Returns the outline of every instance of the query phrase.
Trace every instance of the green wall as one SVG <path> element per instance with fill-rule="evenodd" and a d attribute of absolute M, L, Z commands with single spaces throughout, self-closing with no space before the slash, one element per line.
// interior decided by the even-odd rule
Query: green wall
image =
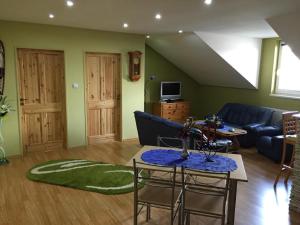
<path fill-rule="evenodd" d="M 153 49 L 150 46 L 146 45 L 146 54 L 145 77 L 145 88 L 146 86 L 145 95 L 145 111 L 151 112 L 151 108 L 152 103 L 160 101 L 160 81 L 182 81 L 182 97 L 191 103 L 191 115 L 197 116 L 201 110 L 201 106 L 199 103 L 199 84 L 169 61 Z M 152 75 L 156 75 L 156 79 L 152 81 L 149 81 L 149 77 Z"/>
<path fill-rule="evenodd" d="M 22 153 L 20 139 L 18 112 L 18 91 L 16 73 L 16 48 L 23 48 L 46 49 L 63 50 L 65 55 L 66 96 L 67 100 L 67 115 L 68 147 L 82 146 L 86 144 L 86 131 L 84 95 L 84 60 L 85 52 L 98 52 L 121 53 L 122 67 L 122 138 L 127 139 L 136 138 L 137 134 L 134 121 L 133 110 L 144 110 L 144 75 L 139 82 L 131 82 L 128 78 L 128 51 L 138 50 L 145 53 L 145 40 L 143 35 L 138 35 L 119 33 L 105 32 L 45 25 L 0 21 L 0 38 L 4 43 L 6 50 L 6 75 L 5 94 L 12 105 L 17 110 L 6 117 L 4 122 L 3 133 L 5 140 L 7 155 L 16 155 Z M 72 89 L 72 83 L 79 83 L 79 89 Z M 144 55 L 143 53 L 142 66 L 142 73 L 144 70 Z"/>
<path fill-rule="evenodd" d="M 300 110 L 300 101 L 291 99 L 270 96 L 276 60 L 277 39 L 264 39 L 262 51 L 259 90 L 254 90 L 208 86 L 202 86 L 151 48 L 145 44 L 144 35 L 139 35 L 97 31 L 54 26 L 0 21 L 0 39 L 4 42 L 6 50 L 6 74 L 5 95 L 16 110 L 7 116 L 4 121 L 3 134 L 8 155 L 14 155 L 21 154 L 20 131 L 18 112 L 18 89 L 16 69 L 17 67 L 16 48 L 25 48 L 63 50 L 65 54 L 65 66 L 67 107 L 68 147 L 72 147 L 86 145 L 86 114 L 84 102 L 84 58 L 85 52 L 100 52 L 121 53 L 122 59 L 122 139 L 129 139 L 137 137 L 136 129 L 133 114 L 135 110 L 144 110 L 144 99 L 145 101 L 146 111 L 151 111 L 151 103 L 159 101 L 160 92 L 160 81 L 182 81 L 183 87 L 182 93 L 184 99 L 191 102 L 191 115 L 201 118 L 206 114 L 215 112 L 227 102 L 236 102 L 294 110 Z M 145 67 L 145 75 L 139 82 L 131 82 L 128 77 L 128 58 L 127 51 L 138 50 L 144 53 L 142 61 L 142 72 Z M 72 89 L 72 83 L 79 83 L 79 89 Z M 156 80 L 148 82 L 150 75 L 156 75 Z M 144 97 L 144 86 L 146 82 L 147 89 Z"/>
<path fill-rule="evenodd" d="M 183 98 L 191 102 L 192 108 L 192 115 L 201 118 L 207 114 L 217 112 L 226 102 L 236 102 L 284 109 L 291 110 L 300 110 L 300 100 L 271 96 L 272 82 L 274 72 L 276 68 L 278 40 L 277 38 L 263 39 L 261 59 L 261 63 L 259 83 L 259 88 L 256 90 L 210 86 L 204 86 L 197 83 L 187 75 L 150 47 L 146 45 L 146 67 L 145 65 L 146 83 L 148 93 L 145 98 L 146 106 L 146 110 L 150 111 L 149 103 L 158 101 L 160 92 L 159 87 L 160 80 L 178 80 L 183 82 Z M 147 83 L 150 75 L 157 75 L 157 80 Z"/>
<path fill-rule="evenodd" d="M 203 116 L 209 113 L 213 113 L 218 111 L 225 103 L 230 102 L 234 102 L 251 104 L 255 105 L 271 107 L 290 110 L 300 110 L 300 100 L 271 96 L 271 92 L 274 72 L 276 68 L 277 59 L 277 55 L 278 39 L 274 38 L 270 39 L 264 39 L 262 47 L 261 63 L 259 83 L 259 88 L 255 90 L 232 88 L 217 87 L 209 86 L 200 86 L 199 103 L 203 106 L 200 110 L 200 115 Z"/>

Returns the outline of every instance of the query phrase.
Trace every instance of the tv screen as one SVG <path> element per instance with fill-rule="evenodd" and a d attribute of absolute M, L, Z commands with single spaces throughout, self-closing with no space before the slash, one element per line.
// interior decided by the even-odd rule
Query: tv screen
<path fill-rule="evenodd" d="M 181 97 L 181 82 L 161 82 L 161 99 L 176 99 Z"/>

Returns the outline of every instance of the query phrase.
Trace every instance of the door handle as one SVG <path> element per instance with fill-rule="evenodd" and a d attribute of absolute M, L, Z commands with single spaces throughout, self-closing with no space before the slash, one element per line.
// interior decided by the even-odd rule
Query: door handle
<path fill-rule="evenodd" d="M 24 105 L 24 101 L 29 99 L 24 98 L 20 98 L 20 105 L 23 106 Z"/>

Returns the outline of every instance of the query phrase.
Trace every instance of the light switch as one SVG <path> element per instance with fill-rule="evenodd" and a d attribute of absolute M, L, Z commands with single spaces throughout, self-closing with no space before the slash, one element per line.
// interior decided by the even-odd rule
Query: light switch
<path fill-rule="evenodd" d="M 73 89 L 78 89 L 79 88 L 79 84 L 77 83 L 73 83 L 72 85 Z"/>

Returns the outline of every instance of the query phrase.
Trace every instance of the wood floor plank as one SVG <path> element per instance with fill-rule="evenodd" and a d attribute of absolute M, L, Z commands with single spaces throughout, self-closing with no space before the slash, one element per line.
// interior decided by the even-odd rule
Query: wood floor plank
<path fill-rule="evenodd" d="M 64 159 L 83 159 L 120 164 L 125 164 L 141 147 L 134 141 L 127 142 L 112 142 L 64 151 L 38 152 L 27 153 L 23 158 L 13 158 L 8 166 L 0 166 L 0 225 L 121 225 L 132 225 L 133 193 L 112 196 L 64 187 L 31 181 L 26 178 L 26 173 L 32 166 L 49 160 Z M 288 206 L 291 184 L 286 188 L 281 180 L 275 193 L 273 187 L 273 182 L 280 166 L 275 164 L 266 158 L 256 153 L 256 149 L 241 150 L 243 157 L 249 181 L 238 185 L 238 190 L 236 214 L 236 225 L 300 225 L 300 215 L 289 211 Z M 139 218 L 140 224 L 159 225 L 169 224 L 169 218 L 166 211 L 154 209 L 152 213 L 152 219 L 146 224 L 144 212 Z M 218 224 L 213 221 L 197 217 L 192 217 L 192 224 L 198 225 L 202 224 L 209 225 Z"/>

